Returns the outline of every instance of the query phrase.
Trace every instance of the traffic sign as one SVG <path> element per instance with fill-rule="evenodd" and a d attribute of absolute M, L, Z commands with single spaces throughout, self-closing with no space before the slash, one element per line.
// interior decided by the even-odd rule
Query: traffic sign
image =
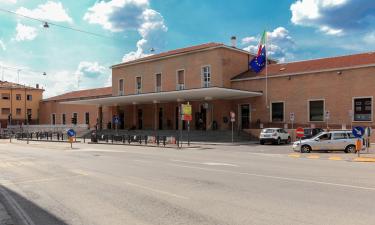
<path fill-rule="evenodd" d="M 295 119 L 295 114 L 296 113 L 292 112 L 290 114 L 290 121 L 292 121 L 292 123 Z"/>
<path fill-rule="evenodd" d="M 371 135 L 372 131 L 371 127 L 366 127 L 365 130 L 365 135 L 368 139 Z"/>
<path fill-rule="evenodd" d="M 113 120 L 114 124 L 116 124 L 116 125 L 120 123 L 120 120 L 118 116 L 115 116 L 114 118 L 114 122 Z"/>
<path fill-rule="evenodd" d="M 325 114 L 326 121 L 327 120 L 331 119 L 330 118 L 330 111 L 326 111 Z"/>
<path fill-rule="evenodd" d="M 296 129 L 296 136 L 300 138 L 302 138 L 304 135 L 304 129 L 301 127 L 300 127 Z"/>
<path fill-rule="evenodd" d="M 69 129 L 67 132 L 67 134 L 69 137 L 73 137 L 77 134 L 76 133 L 73 129 Z"/>
<path fill-rule="evenodd" d="M 357 126 L 355 127 L 353 127 L 352 131 L 353 135 L 357 138 L 361 138 L 365 133 L 365 129 L 363 127 Z"/>
<path fill-rule="evenodd" d="M 232 110 L 230 113 L 231 122 L 235 122 L 235 114 Z"/>
<path fill-rule="evenodd" d="M 181 119 L 187 121 L 191 121 L 192 119 L 192 106 L 189 104 L 183 104 L 181 105 L 182 109 L 181 114 Z"/>

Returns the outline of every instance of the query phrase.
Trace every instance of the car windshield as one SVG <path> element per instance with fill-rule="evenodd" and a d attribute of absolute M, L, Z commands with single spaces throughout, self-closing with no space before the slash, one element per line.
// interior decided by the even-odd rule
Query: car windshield
<path fill-rule="evenodd" d="M 277 130 L 271 129 L 264 129 L 263 128 L 262 133 L 272 133 L 276 131 Z"/>

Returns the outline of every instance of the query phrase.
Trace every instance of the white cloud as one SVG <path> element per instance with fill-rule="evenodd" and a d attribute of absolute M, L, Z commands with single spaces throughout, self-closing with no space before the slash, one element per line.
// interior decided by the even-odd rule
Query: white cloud
<path fill-rule="evenodd" d="M 4 52 L 6 50 L 6 46 L 4 42 L 0 39 L 0 50 L 1 48 Z"/>
<path fill-rule="evenodd" d="M 107 84 L 110 71 L 107 67 L 104 66 L 99 64 L 98 62 L 93 62 L 83 61 L 81 62 L 80 62 L 74 74 L 75 75 L 75 79 L 78 83 L 79 81 L 79 87 L 80 89 L 84 89 L 96 87 L 101 87 L 104 85 L 102 84 Z"/>
<path fill-rule="evenodd" d="M 267 46 L 268 55 L 271 57 L 280 61 L 293 60 L 294 56 L 292 52 L 295 48 L 295 43 L 291 36 L 289 35 L 289 31 L 283 27 L 278 27 L 272 31 L 267 32 L 268 41 Z M 243 49 L 254 53 L 258 52 L 258 46 L 260 37 L 250 36 L 242 39 L 242 44 L 247 44 L 249 45 Z"/>
<path fill-rule="evenodd" d="M 364 30 L 371 26 L 375 21 L 375 1 L 371 0 L 297 0 L 289 7 L 292 13 L 291 22 L 296 25 L 312 27 L 328 35 L 340 36 L 345 35 L 348 31 L 359 30 Z"/>
<path fill-rule="evenodd" d="M 36 7 L 38 8 L 32 9 L 28 9 L 24 7 L 22 7 L 16 10 L 16 13 L 42 20 L 45 20 L 55 22 L 65 22 L 72 23 L 73 21 L 71 17 L 70 17 L 60 1 L 58 2 L 48 1 L 44 4 L 41 4 Z"/>
<path fill-rule="evenodd" d="M 22 41 L 29 41 L 34 40 L 37 36 L 36 28 L 25 25 L 24 25 L 21 23 L 17 23 L 16 31 L 16 35 L 15 40 L 19 42 Z"/>
<path fill-rule="evenodd" d="M 124 54 L 123 61 L 129 61 L 149 55 L 147 53 L 151 48 L 160 49 L 164 46 L 164 36 L 167 31 L 167 27 L 164 22 L 164 19 L 160 13 L 150 8 L 149 0 L 112 0 L 110 1 L 98 1 L 95 5 L 88 9 L 88 11 L 84 16 L 84 20 L 88 21 L 91 24 L 100 24 L 103 28 L 112 32 L 136 31 L 140 34 L 141 38 L 137 43 L 137 50 Z"/>

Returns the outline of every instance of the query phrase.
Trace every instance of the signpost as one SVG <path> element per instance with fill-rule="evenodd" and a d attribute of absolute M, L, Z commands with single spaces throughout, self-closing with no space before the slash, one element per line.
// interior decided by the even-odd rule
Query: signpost
<path fill-rule="evenodd" d="M 368 154 L 369 152 L 370 142 L 370 138 L 372 131 L 371 127 L 366 127 L 365 130 L 366 146 L 366 150 Z"/>
<path fill-rule="evenodd" d="M 304 129 L 302 127 L 298 127 L 296 130 L 296 137 L 298 137 L 300 141 L 300 148 L 301 146 L 301 141 L 303 136 L 304 138 Z"/>
<path fill-rule="evenodd" d="M 327 125 L 327 130 L 329 128 L 328 123 L 329 123 L 330 115 L 330 111 L 327 110 L 325 113 L 325 117 Z"/>
<path fill-rule="evenodd" d="M 188 138 L 188 146 L 190 146 L 190 140 L 189 136 L 190 130 L 190 122 L 192 119 L 192 106 L 188 103 L 186 104 L 182 104 L 181 107 L 181 118 L 183 121 L 187 121 L 188 131 L 187 140 Z M 182 133 L 182 126 L 181 128 L 181 135 Z M 181 148 L 182 146 L 182 141 L 181 143 Z M 182 135 L 181 136 L 182 138 Z"/>
<path fill-rule="evenodd" d="M 365 133 L 365 129 L 363 127 L 357 126 L 358 127 L 353 127 L 352 130 L 352 134 L 357 138 L 356 145 L 356 150 L 358 153 L 358 157 L 360 157 L 360 153 L 362 145 L 361 147 L 361 140 L 362 138 Z"/>
<path fill-rule="evenodd" d="M 76 134 L 76 133 L 73 129 L 69 129 L 67 132 L 67 136 L 69 137 L 69 141 L 71 145 L 71 149 L 72 148 L 72 144 L 74 140 L 73 138 Z"/>
<path fill-rule="evenodd" d="M 234 127 L 235 117 L 235 114 L 232 110 L 230 113 L 231 128 L 231 140 L 233 144 Z"/>
<path fill-rule="evenodd" d="M 118 135 L 118 126 L 120 122 L 120 120 L 118 116 L 116 114 L 113 119 L 113 122 L 115 126 L 116 131 L 116 135 Z"/>
<path fill-rule="evenodd" d="M 295 113 L 293 112 L 291 112 L 290 115 L 291 127 L 292 125 L 291 129 L 293 129 L 294 125 L 293 127 L 295 118 Z"/>

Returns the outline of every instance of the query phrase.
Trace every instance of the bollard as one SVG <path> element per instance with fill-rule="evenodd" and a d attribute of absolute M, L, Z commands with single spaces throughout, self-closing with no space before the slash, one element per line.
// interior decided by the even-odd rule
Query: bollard
<path fill-rule="evenodd" d="M 131 142 L 131 137 L 132 136 L 128 135 L 128 144 L 132 143 Z"/>
<path fill-rule="evenodd" d="M 159 146 L 160 142 L 159 136 L 157 134 L 156 139 L 157 146 Z"/>
<path fill-rule="evenodd" d="M 145 145 L 149 144 L 148 143 L 148 137 L 149 136 L 145 135 Z"/>
<path fill-rule="evenodd" d="M 140 134 L 138 137 L 139 144 L 142 144 L 142 136 Z"/>
<path fill-rule="evenodd" d="M 122 143 L 125 144 L 125 139 L 126 139 L 124 134 L 123 136 L 122 134 Z"/>
<path fill-rule="evenodd" d="M 105 135 L 105 139 L 107 144 L 109 141 L 108 137 L 109 139 L 108 135 Z"/>
<path fill-rule="evenodd" d="M 163 144 L 165 148 L 166 145 L 166 136 L 163 136 Z"/>
<path fill-rule="evenodd" d="M 111 142 L 113 145 L 114 141 L 114 135 L 111 135 Z"/>

